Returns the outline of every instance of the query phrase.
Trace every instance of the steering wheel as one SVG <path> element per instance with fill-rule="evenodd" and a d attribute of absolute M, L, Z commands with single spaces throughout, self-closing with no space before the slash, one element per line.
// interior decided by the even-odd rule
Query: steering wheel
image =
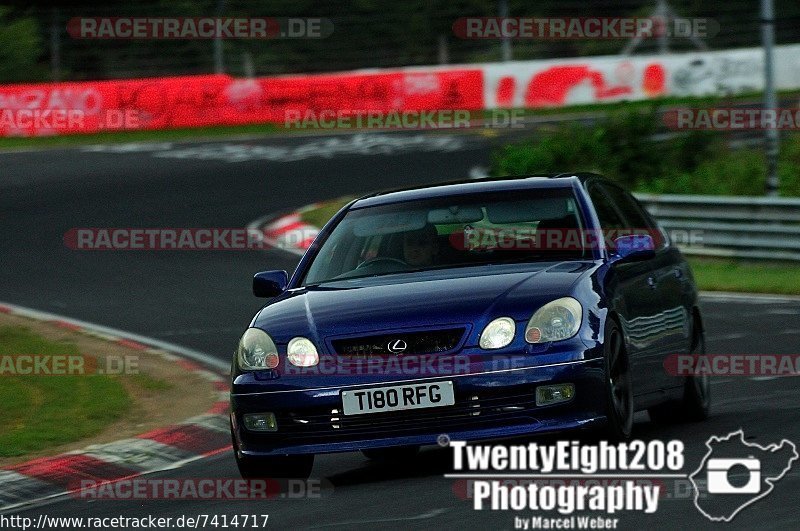
<path fill-rule="evenodd" d="M 359 269 L 380 263 L 389 264 L 397 264 L 402 266 L 405 268 L 409 267 L 407 263 L 399 259 L 387 257 L 374 257 L 363 262 L 356 267 L 356 269 Z"/>

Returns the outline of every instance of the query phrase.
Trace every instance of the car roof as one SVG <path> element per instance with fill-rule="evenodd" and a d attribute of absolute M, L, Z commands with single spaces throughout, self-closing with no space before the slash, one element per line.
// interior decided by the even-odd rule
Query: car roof
<path fill-rule="evenodd" d="M 602 178 L 598 175 L 591 173 L 562 173 L 558 174 L 545 174 L 463 180 L 429 185 L 376 192 L 362 197 L 353 202 L 349 208 L 356 209 L 415 200 L 471 194 L 520 190 L 563 188 L 585 183 L 589 178 Z"/>

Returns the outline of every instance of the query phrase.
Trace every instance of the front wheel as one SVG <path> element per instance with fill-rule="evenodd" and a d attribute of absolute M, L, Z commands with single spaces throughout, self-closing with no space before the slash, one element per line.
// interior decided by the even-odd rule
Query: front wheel
<path fill-rule="evenodd" d="M 314 460 L 314 454 L 309 455 L 297 455 L 263 456 L 256 457 L 250 456 L 235 457 L 241 477 L 245 479 L 287 478 L 292 479 L 308 479 L 312 471 Z"/>
<path fill-rule="evenodd" d="M 366 457 L 371 460 L 387 463 L 397 464 L 401 464 L 415 457 L 419 451 L 419 446 L 406 446 L 402 447 L 368 449 L 362 450 L 362 454 Z"/>
<path fill-rule="evenodd" d="M 611 441 L 625 441 L 631 438 L 633 426 L 634 407 L 632 382 L 629 359 L 625 347 L 623 334 L 616 322 L 609 319 L 606 325 L 604 347 L 607 410 L 608 422 L 604 435 Z"/>
<path fill-rule="evenodd" d="M 269 478 L 280 479 L 309 479 L 312 470 L 314 461 L 314 454 L 266 456 L 252 456 L 240 455 L 239 449 L 235 435 L 231 426 L 231 437 L 236 463 L 241 476 L 245 479 L 265 479 Z"/>

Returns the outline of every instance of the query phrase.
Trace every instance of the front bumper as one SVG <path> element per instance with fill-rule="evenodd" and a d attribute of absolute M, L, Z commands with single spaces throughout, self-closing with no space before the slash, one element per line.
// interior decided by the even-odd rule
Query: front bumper
<path fill-rule="evenodd" d="M 312 454 L 352 451 L 395 446 L 436 444 L 439 437 L 445 435 L 454 440 L 479 440 L 593 427 L 606 423 L 605 398 L 606 390 L 602 357 L 527 367 L 470 374 L 424 378 L 429 381 L 453 381 L 455 404 L 451 406 L 350 416 L 343 416 L 340 391 L 375 386 L 370 384 L 286 390 L 241 393 L 231 392 L 231 425 L 237 448 L 241 455 Z M 553 383 L 574 383 L 575 395 L 570 401 L 550 406 L 535 406 L 535 387 Z M 242 414 L 272 412 L 277 416 L 278 430 L 274 432 L 250 432 L 242 426 Z M 405 379 L 380 384 L 411 384 L 421 380 Z"/>

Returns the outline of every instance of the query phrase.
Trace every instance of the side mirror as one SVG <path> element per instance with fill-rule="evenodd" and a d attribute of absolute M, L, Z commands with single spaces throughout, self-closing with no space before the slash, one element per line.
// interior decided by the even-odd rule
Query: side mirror
<path fill-rule="evenodd" d="M 615 258 L 619 260 L 634 261 L 646 260 L 655 257 L 655 243 L 653 237 L 648 234 L 635 234 L 620 236 L 614 240 L 616 250 L 614 254 Z"/>
<path fill-rule="evenodd" d="M 280 270 L 260 272 L 254 275 L 252 287 L 255 297 L 274 297 L 284 292 L 288 284 L 288 275 L 286 271 Z"/>

